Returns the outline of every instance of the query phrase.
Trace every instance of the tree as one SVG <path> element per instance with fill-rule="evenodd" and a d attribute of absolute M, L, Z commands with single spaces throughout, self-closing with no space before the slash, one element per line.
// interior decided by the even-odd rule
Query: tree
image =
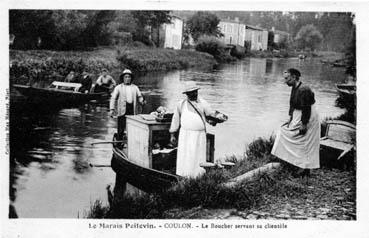
<path fill-rule="evenodd" d="M 304 49 L 304 48 L 308 48 L 311 50 L 315 50 L 318 45 L 322 42 L 323 38 L 322 34 L 320 33 L 314 25 L 310 24 L 302 27 L 301 28 L 297 34 L 295 39 L 298 47 Z"/>
<path fill-rule="evenodd" d="M 89 20 L 87 25 L 83 33 L 83 36 L 89 36 L 87 37 L 83 37 L 84 41 L 84 44 L 89 46 L 106 45 L 110 43 L 109 41 L 111 37 L 110 37 L 112 33 L 108 27 L 108 24 L 115 19 L 115 11 L 109 10 L 100 10 L 102 11 L 98 11 L 94 14 L 92 16 Z"/>
<path fill-rule="evenodd" d="M 218 37 L 223 35 L 218 27 L 218 25 L 220 21 L 216 15 L 209 12 L 201 12 L 201 11 L 196 13 L 188 20 L 187 25 L 189 31 L 192 37 L 195 41 L 197 41 L 201 35 L 205 35 L 214 36 Z"/>
<path fill-rule="evenodd" d="M 55 49 L 64 50 L 83 48 L 84 44 L 82 36 L 83 31 L 85 30 L 88 24 L 89 19 L 93 16 L 94 12 L 85 13 L 80 11 L 72 10 L 57 10 L 59 11 L 54 11 L 52 17 L 55 22 L 55 34 L 54 32 L 55 40 L 54 44 Z"/>
<path fill-rule="evenodd" d="M 55 39 L 55 22 L 52 17 L 53 11 L 49 10 L 9 10 L 9 33 L 15 35 L 15 41 L 13 47 L 19 49 L 33 49 L 41 47 L 38 39 L 42 39 L 42 46 L 46 48 L 51 48 Z"/>
<path fill-rule="evenodd" d="M 87 47 L 98 46 L 96 45 L 107 43 L 109 38 L 109 29 L 107 26 L 114 18 L 114 11 L 108 11 L 74 10 L 10 10 L 9 19 L 9 33 L 15 35 L 15 43 L 13 47 L 17 49 L 36 49 L 34 48 L 49 49 L 64 50 L 83 49 Z"/>
<path fill-rule="evenodd" d="M 159 29 L 162 24 L 166 23 L 170 23 L 171 21 L 170 11 L 133 11 L 132 14 L 133 18 L 135 18 L 137 23 L 138 28 L 134 34 L 134 36 L 136 39 L 148 44 L 147 40 L 153 40 L 154 36 L 154 31 L 156 31 L 156 37 L 155 41 L 156 45 L 159 45 L 160 38 L 159 33 Z"/>

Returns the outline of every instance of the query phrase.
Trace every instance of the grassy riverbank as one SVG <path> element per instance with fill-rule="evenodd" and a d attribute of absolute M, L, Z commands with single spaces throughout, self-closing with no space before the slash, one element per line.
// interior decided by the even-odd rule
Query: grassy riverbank
<path fill-rule="evenodd" d="M 85 216 L 89 218 L 124 218 L 159 219 L 219 219 L 231 219 L 236 217 L 244 219 L 341 219 L 347 220 L 356 219 L 356 173 L 355 169 L 343 172 L 335 169 L 324 168 L 313 171 L 309 179 L 293 177 L 290 166 L 282 162 L 282 168 L 275 173 L 258 176 L 255 180 L 241 183 L 235 187 L 229 188 L 222 185 L 228 179 L 244 173 L 269 162 L 278 161 L 270 152 L 274 141 L 273 137 L 267 139 L 259 138 L 249 144 L 243 158 L 239 159 L 231 170 L 216 170 L 195 179 L 185 179 L 178 185 L 161 194 L 140 194 L 126 195 L 120 201 L 115 200 L 110 206 L 97 201 L 91 206 L 91 210 Z M 235 158 L 228 158 L 229 161 Z"/>
<path fill-rule="evenodd" d="M 247 52 L 245 56 L 247 57 L 256 58 L 287 58 L 298 57 L 299 53 L 292 51 L 285 50 L 281 50 L 279 51 L 251 51 Z"/>
<path fill-rule="evenodd" d="M 124 47 L 120 48 L 100 48 L 89 51 L 70 51 L 66 52 L 60 51 L 54 51 L 34 50 L 28 51 L 10 50 L 9 56 L 10 58 L 10 81 L 13 82 L 26 84 L 30 81 L 44 81 L 63 80 L 66 75 L 72 70 L 78 73 L 85 71 L 91 73 L 93 78 L 97 78 L 102 69 L 106 68 L 112 72 L 116 72 L 115 78 L 122 69 L 127 67 L 132 69 L 136 73 L 152 71 L 163 71 L 177 69 L 182 69 L 192 67 L 198 67 L 211 68 L 217 64 L 216 60 L 209 54 L 194 51 L 184 50 L 177 50 L 143 47 Z"/>
<path fill-rule="evenodd" d="M 138 72 L 157 71 L 163 71 L 177 69 L 183 69 L 193 67 L 202 67 L 207 68 L 212 67 L 217 64 L 213 56 L 209 54 L 195 51 L 191 50 L 178 50 L 155 48 L 132 48 L 134 49 L 129 49 L 119 52 L 118 59 L 121 63 Z"/>
<path fill-rule="evenodd" d="M 333 63 L 337 61 L 341 60 L 344 58 L 344 54 L 339 52 L 318 51 L 316 52 L 300 52 L 292 50 L 287 50 L 281 49 L 283 50 L 273 51 L 250 51 L 245 54 L 246 57 L 259 58 L 296 58 L 301 54 L 311 58 L 312 57 L 319 58 L 325 63 Z"/>

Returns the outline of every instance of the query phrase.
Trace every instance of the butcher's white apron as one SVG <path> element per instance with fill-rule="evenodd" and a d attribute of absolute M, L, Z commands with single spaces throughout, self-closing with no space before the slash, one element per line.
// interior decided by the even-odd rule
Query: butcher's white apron
<path fill-rule="evenodd" d="M 181 176 L 194 177 L 198 176 L 204 173 L 205 171 L 199 164 L 206 161 L 206 137 L 205 126 L 199 114 L 188 110 L 191 106 L 186 102 L 183 108 L 181 115 L 181 126 L 179 134 L 178 143 L 177 159 L 176 174 Z"/>
<path fill-rule="evenodd" d="M 311 115 L 309 121 L 307 125 L 307 131 L 305 135 L 299 135 L 299 131 L 298 129 L 302 123 L 301 120 L 302 110 L 294 110 L 292 120 L 289 125 L 286 125 L 280 128 L 280 129 L 277 133 L 275 141 L 271 153 L 281 159 L 298 167 L 306 169 L 312 169 L 320 167 L 319 157 L 320 137 L 320 121 L 319 116 L 314 106 L 312 106 L 311 111 Z"/>

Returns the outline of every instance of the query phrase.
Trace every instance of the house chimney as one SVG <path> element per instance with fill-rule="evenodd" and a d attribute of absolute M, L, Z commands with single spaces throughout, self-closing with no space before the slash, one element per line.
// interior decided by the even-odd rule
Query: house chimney
<path fill-rule="evenodd" d="M 275 27 L 273 26 L 271 30 L 272 31 L 274 32 L 275 31 Z"/>

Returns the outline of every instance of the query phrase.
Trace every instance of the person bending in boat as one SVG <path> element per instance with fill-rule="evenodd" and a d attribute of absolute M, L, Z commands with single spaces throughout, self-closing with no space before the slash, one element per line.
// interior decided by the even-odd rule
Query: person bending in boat
<path fill-rule="evenodd" d="M 311 169 L 320 168 L 319 158 L 320 136 L 320 123 L 319 116 L 314 105 L 315 101 L 314 94 L 310 88 L 302 83 L 300 80 L 301 73 L 297 69 L 291 68 L 282 73 L 287 85 L 292 88 L 290 97 L 289 118 L 288 122 L 284 123 L 277 133 L 275 141 L 271 153 L 281 159 L 297 167 L 296 176 L 305 176 L 309 175 Z"/>
<path fill-rule="evenodd" d="M 179 130 L 177 153 L 177 159 L 176 174 L 182 176 L 195 177 L 202 174 L 206 171 L 200 167 L 200 163 L 206 162 L 206 121 L 205 116 L 215 113 L 214 112 L 205 100 L 198 96 L 198 91 L 199 89 L 194 82 L 186 82 L 183 93 L 186 94 L 187 98 L 179 102 L 175 109 L 170 128 L 170 141 L 173 145 L 177 144 L 177 140 L 175 136 L 176 132 Z"/>
<path fill-rule="evenodd" d="M 103 92 L 110 93 L 112 89 L 116 86 L 116 83 L 112 76 L 109 75 L 107 69 L 103 69 L 102 72 L 102 73 L 97 80 L 96 83 L 94 90 L 94 92 L 98 93 L 99 92 Z"/>
<path fill-rule="evenodd" d="M 145 102 L 141 92 L 137 86 L 131 83 L 133 78 L 133 74 L 129 69 L 125 69 L 120 76 L 120 81 L 121 83 L 114 88 L 110 101 L 110 116 L 118 116 L 118 140 L 122 140 L 123 138 L 126 125 L 126 120 L 125 115 L 133 115 L 137 114 L 137 102 L 144 106 Z"/>

